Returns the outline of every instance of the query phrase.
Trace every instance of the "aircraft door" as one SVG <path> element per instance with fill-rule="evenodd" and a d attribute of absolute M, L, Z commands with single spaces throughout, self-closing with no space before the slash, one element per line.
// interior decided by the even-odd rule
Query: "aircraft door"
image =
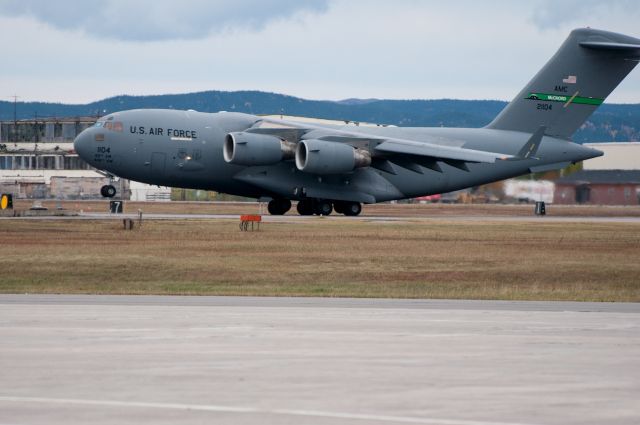
<path fill-rule="evenodd" d="M 165 171 L 165 167 L 166 157 L 165 153 L 157 152 L 153 152 L 151 159 L 151 173 L 153 177 L 164 177 Z"/>

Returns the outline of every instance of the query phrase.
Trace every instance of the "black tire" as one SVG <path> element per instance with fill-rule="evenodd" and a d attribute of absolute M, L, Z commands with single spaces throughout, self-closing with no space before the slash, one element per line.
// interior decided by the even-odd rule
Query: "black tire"
<path fill-rule="evenodd" d="M 335 201 L 333 204 L 333 208 L 336 213 L 340 214 L 344 214 L 345 208 L 344 210 L 344 205 L 345 203 L 341 201 Z"/>
<path fill-rule="evenodd" d="M 330 201 L 322 200 L 317 200 L 315 203 L 315 213 L 316 215 L 327 216 L 331 214 L 333 210 L 333 209 L 332 205 Z"/>
<path fill-rule="evenodd" d="M 298 202 L 296 209 L 300 215 L 305 216 L 313 215 L 314 214 L 314 210 L 313 201 L 304 199 Z"/>
<path fill-rule="evenodd" d="M 280 207 L 283 215 L 287 213 L 291 208 L 292 204 L 290 200 L 286 199 L 282 199 L 279 203 L 280 203 Z"/>
<path fill-rule="evenodd" d="M 291 207 L 291 201 L 284 199 L 272 199 L 268 204 L 268 210 L 271 215 L 284 215 Z"/>
<path fill-rule="evenodd" d="M 361 203 L 357 202 L 347 202 L 349 203 L 345 203 L 344 208 L 344 212 L 343 212 L 345 216 L 356 216 L 360 214 L 362 209 Z"/>
<path fill-rule="evenodd" d="M 273 199 L 275 200 L 271 200 L 268 204 L 268 212 L 272 215 L 282 215 L 280 211 L 279 205 L 277 200 Z"/>
<path fill-rule="evenodd" d="M 110 185 L 105 185 L 101 187 L 100 192 L 103 197 L 109 198 L 113 198 L 116 194 L 116 189 L 114 186 Z"/>

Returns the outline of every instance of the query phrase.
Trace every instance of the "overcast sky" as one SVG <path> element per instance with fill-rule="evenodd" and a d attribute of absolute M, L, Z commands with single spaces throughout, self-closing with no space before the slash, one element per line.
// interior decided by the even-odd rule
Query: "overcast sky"
<path fill-rule="evenodd" d="M 441 98 L 510 100 L 552 55 L 573 28 L 589 26 L 640 37 L 640 2 L 633 0 L 511 0 L 507 1 L 331 0 L 235 0 L 231 1 L 189 0 L 104 0 L 97 2 L 78 0 L 0 0 L 0 98 L 7 100 L 16 93 L 24 101 L 37 100 L 70 103 L 83 103 L 121 94 L 159 94 L 214 90 L 262 90 L 312 99 L 378 98 L 399 99 L 434 99 Z M 640 103 L 640 69 L 635 69 L 608 99 L 607 103 Z"/>

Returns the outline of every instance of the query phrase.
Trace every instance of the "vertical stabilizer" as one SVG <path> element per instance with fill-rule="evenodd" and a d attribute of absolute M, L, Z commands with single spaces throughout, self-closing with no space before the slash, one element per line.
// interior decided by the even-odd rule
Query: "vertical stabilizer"
<path fill-rule="evenodd" d="M 544 125 L 547 135 L 565 138 L 569 138 L 586 120 L 637 64 L 640 59 L 640 40 L 620 34 L 587 28 L 574 30 L 556 53 L 525 87 L 486 128 L 533 133 Z"/>

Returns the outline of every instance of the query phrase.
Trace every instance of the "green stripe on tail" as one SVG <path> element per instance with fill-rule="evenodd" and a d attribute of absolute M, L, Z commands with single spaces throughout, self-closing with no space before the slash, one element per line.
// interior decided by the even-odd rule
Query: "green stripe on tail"
<path fill-rule="evenodd" d="M 604 102 L 604 99 L 600 99 L 596 98 L 575 96 L 575 97 L 570 96 L 566 95 L 548 94 L 542 93 L 530 93 L 525 99 L 533 100 L 546 101 L 566 103 L 572 101 L 569 103 L 575 104 L 579 104 L 599 106 Z"/>

